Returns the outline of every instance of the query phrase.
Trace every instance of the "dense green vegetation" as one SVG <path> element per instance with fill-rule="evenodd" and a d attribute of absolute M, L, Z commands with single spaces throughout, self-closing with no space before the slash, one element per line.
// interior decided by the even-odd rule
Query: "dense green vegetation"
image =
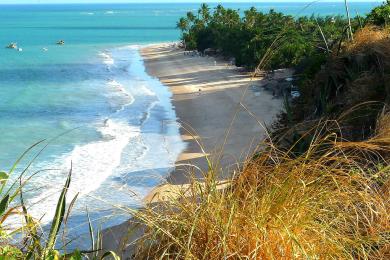
<path fill-rule="evenodd" d="M 187 50 L 197 50 L 202 52 L 206 49 L 211 48 L 228 58 L 235 58 L 237 65 L 253 69 L 266 57 L 267 61 L 263 68 L 272 69 L 300 65 L 308 68 L 312 71 L 319 68 L 319 64 L 323 63 L 328 55 L 338 46 L 352 37 L 350 33 L 367 24 L 372 24 L 382 26 L 387 24 L 390 16 L 390 4 L 386 3 L 379 7 L 373 9 L 371 13 L 365 18 L 358 16 L 350 20 L 350 28 L 347 16 L 323 17 L 317 17 L 313 15 L 309 17 L 295 17 L 270 10 L 269 13 L 258 12 L 254 7 L 244 12 L 244 16 L 240 17 L 239 10 L 227 9 L 220 4 L 212 11 L 207 4 L 202 4 L 197 13 L 189 12 L 177 22 L 177 26 L 182 32 L 182 39 Z"/>
<path fill-rule="evenodd" d="M 390 100 L 388 79 L 390 78 L 390 34 L 387 21 L 390 13 L 390 4 L 386 3 L 374 9 L 365 19 L 359 18 L 364 27 L 354 31 L 353 39 L 342 41 L 331 49 L 323 60 L 314 59 L 316 66 L 302 62 L 296 69 L 299 79 L 296 83 L 302 96 L 287 103 L 286 113 L 282 114 L 273 137 L 279 136 L 279 144 L 283 147 L 287 147 L 298 141 L 301 145 L 297 146 L 298 154 L 306 150 L 310 143 L 310 136 L 304 136 L 304 132 L 317 125 L 324 120 L 337 120 L 344 139 L 351 141 L 358 141 L 365 140 L 376 133 L 379 116 L 387 111 Z"/>
<path fill-rule="evenodd" d="M 348 26 L 346 19 L 341 16 L 331 17 L 301 17 L 297 18 L 270 10 L 269 13 L 258 12 L 254 7 L 244 12 L 244 16 L 240 17 L 238 10 L 226 9 L 219 4 L 212 12 L 207 5 L 203 4 L 196 14 L 189 12 L 186 17 L 181 18 L 177 25 L 182 32 L 182 39 L 187 49 L 196 49 L 202 52 L 209 47 L 216 50 L 226 57 L 234 57 L 237 65 L 252 68 L 256 67 L 265 56 L 269 57 L 266 68 L 277 68 L 293 66 L 298 64 L 306 57 L 315 57 L 320 60 L 324 60 L 325 55 L 338 43 L 346 33 Z M 351 21 L 353 30 L 357 29 L 362 21 L 358 17 Z M 272 46 L 271 53 L 267 53 Z"/>
<path fill-rule="evenodd" d="M 386 2 L 386 3 L 378 7 L 374 8 L 371 12 L 367 17 L 367 21 L 375 25 L 381 26 L 385 26 L 389 25 L 390 19 L 390 1 L 388 0 Z"/>

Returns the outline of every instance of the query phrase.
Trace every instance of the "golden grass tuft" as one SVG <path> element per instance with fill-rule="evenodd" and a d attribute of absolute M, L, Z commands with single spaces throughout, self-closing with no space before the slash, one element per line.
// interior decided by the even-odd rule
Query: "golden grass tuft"
<path fill-rule="evenodd" d="M 135 259 L 386 259 L 389 255 L 390 242 L 389 185 L 390 168 L 386 156 L 390 148 L 390 136 L 381 134 L 363 142 L 346 142 L 340 138 L 337 132 L 321 136 L 317 130 L 312 131 L 313 140 L 307 152 L 296 157 L 292 153 L 278 150 L 271 143 L 267 143 L 268 148 L 246 163 L 239 175 L 232 179 L 230 187 L 222 190 L 217 190 L 217 183 L 211 170 L 203 185 L 196 180 L 192 180 L 190 194 L 182 192 L 179 197 L 155 206 L 151 206 L 137 215 L 148 226 L 145 234 L 139 241 Z M 390 115 L 383 115 L 378 125 L 382 124 L 380 132 L 385 133 L 389 132 L 387 121 Z"/>
<path fill-rule="evenodd" d="M 389 41 L 389 31 L 385 29 L 373 26 L 367 26 L 357 31 L 354 35 L 354 41 L 352 41 L 347 45 L 346 46 L 346 51 L 349 52 L 357 53 L 366 51 L 368 46 L 369 47 L 375 45 L 384 41 L 385 40 Z M 384 46 L 384 48 L 390 48 L 389 46 Z"/>

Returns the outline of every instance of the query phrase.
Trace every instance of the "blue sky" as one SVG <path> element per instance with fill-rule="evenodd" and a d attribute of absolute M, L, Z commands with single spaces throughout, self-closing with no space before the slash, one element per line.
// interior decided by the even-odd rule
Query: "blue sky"
<path fill-rule="evenodd" d="M 119 3 L 137 3 L 156 2 L 154 3 L 161 2 L 176 2 L 174 3 L 181 2 L 240 2 L 240 0 L 227 0 L 219 1 L 213 0 L 215 1 L 205 0 L 110 0 L 54 0 L 0 0 L 0 4 L 37 4 L 42 3 L 40 4 L 54 3 L 58 4 L 59 3 L 114 3 L 112 2 Z M 241 2 L 314 2 L 311 0 L 251 0 L 245 0 Z M 348 0 L 351 2 L 383 2 L 383 0 Z M 345 0 L 319 0 L 322 2 L 341 2 Z"/>

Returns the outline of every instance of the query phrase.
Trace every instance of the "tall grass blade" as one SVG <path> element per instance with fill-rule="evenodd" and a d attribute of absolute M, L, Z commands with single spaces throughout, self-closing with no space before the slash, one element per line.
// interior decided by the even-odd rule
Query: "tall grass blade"
<path fill-rule="evenodd" d="M 87 215 L 89 231 L 91 246 L 91 251 L 95 251 L 95 245 L 94 232 L 90 217 L 89 212 L 87 207 L 86 212 L 87 210 Z"/>
<path fill-rule="evenodd" d="M 344 1 L 345 5 L 346 11 L 348 22 L 349 31 L 350 35 L 349 34 L 350 40 L 354 41 L 353 40 L 353 34 L 351 22 L 350 16 L 349 9 L 348 5 L 347 0 Z"/>
<path fill-rule="evenodd" d="M 364 28 L 363 27 L 363 23 L 362 18 L 358 12 L 356 10 L 356 17 L 357 17 L 360 29 Z"/>
<path fill-rule="evenodd" d="M 48 250 L 52 250 L 54 247 L 56 240 L 57 235 L 58 233 L 65 214 L 66 199 L 66 195 L 71 181 L 72 167 L 72 165 L 65 184 L 63 188 L 57 204 L 56 210 L 52 223 L 46 248 Z"/>
<path fill-rule="evenodd" d="M 63 231 L 62 238 L 64 245 L 65 245 L 66 245 L 65 238 L 66 234 L 66 228 L 69 217 L 71 212 L 78 197 L 79 193 L 77 193 L 72 200 L 68 207 L 66 214 L 64 218 L 64 227 Z M 64 249 L 67 249 L 66 248 L 66 246 L 64 246 Z M 65 251 L 66 254 L 66 250 Z"/>
<path fill-rule="evenodd" d="M 326 47 L 327 53 L 328 55 L 330 52 L 327 40 L 324 34 L 322 29 L 317 20 L 316 19 L 316 23 L 318 27 L 322 38 Z"/>

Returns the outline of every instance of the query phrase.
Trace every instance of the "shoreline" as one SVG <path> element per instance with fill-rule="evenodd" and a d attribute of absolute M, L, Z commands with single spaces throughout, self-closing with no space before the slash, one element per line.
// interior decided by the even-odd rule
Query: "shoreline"
<path fill-rule="evenodd" d="M 227 177 L 240 166 L 242 162 L 256 150 L 257 146 L 266 135 L 265 128 L 271 125 L 282 107 L 282 100 L 273 96 L 270 92 L 262 89 L 267 83 L 264 78 L 251 79 L 250 74 L 220 58 L 212 57 L 200 57 L 196 55 L 184 55 L 184 50 L 176 47 L 171 43 L 160 43 L 141 47 L 140 51 L 143 58 L 146 71 L 150 76 L 156 78 L 172 92 L 172 102 L 180 127 L 181 138 L 187 144 L 187 148 L 177 157 L 175 169 L 170 172 L 165 183 L 153 189 L 144 199 L 145 203 L 157 202 L 166 199 L 164 193 L 174 193 L 181 189 L 185 189 L 191 177 L 202 179 L 208 167 L 206 154 L 214 164 L 219 166 L 221 181 Z M 231 129 L 228 135 L 226 129 Z M 246 125 L 245 129 L 239 126 Z M 244 106 L 240 107 L 240 101 Z M 203 147 L 199 148 L 199 142 Z M 199 169 L 192 166 L 197 165 Z"/>
<path fill-rule="evenodd" d="M 145 204 L 156 203 L 167 199 L 179 191 L 185 189 L 190 177 L 187 172 L 192 171 L 197 179 L 203 179 L 202 171 L 207 171 L 208 165 L 205 159 L 206 154 L 214 161 L 220 162 L 219 168 L 222 172 L 220 179 L 224 179 L 258 148 L 257 144 L 266 136 L 265 126 L 270 126 L 282 108 L 282 99 L 274 97 L 270 91 L 266 91 L 263 87 L 268 83 L 266 79 L 260 78 L 252 80 L 249 74 L 234 66 L 228 65 L 227 61 L 213 57 L 204 57 L 185 55 L 183 50 L 172 46 L 175 43 L 157 43 L 140 46 L 139 50 L 144 62 L 146 73 L 160 81 L 173 94 L 171 99 L 180 127 L 181 139 L 187 144 L 187 148 L 176 158 L 175 169 L 168 173 L 165 182 L 153 189 L 143 200 Z M 129 257 L 133 249 L 131 242 L 136 240 L 141 234 L 142 227 L 138 227 L 132 219 L 116 226 L 104 230 L 103 248 L 116 251 L 122 256 Z M 226 129 L 230 129 L 229 136 L 225 141 Z M 203 150 L 199 147 L 198 142 L 204 146 Z M 133 231 L 129 236 L 129 230 Z M 199 169 L 192 166 L 197 165 Z M 230 125 L 234 117 L 234 122 Z M 219 153 L 223 147 L 223 152 Z"/>

